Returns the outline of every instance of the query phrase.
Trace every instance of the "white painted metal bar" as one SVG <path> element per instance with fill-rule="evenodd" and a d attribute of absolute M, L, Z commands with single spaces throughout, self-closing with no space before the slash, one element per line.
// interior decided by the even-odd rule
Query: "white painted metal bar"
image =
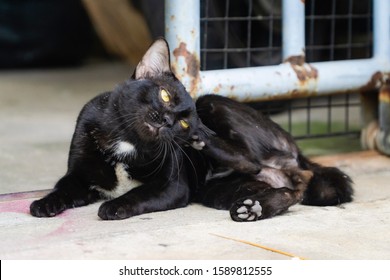
<path fill-rule="evenodd" d="M 298 0 L 283 0 L 282 5 L 282 38 L 283 58 L 286 59 L 292 56 L 305 56 L 305 6 L 304 1 Z"/>
<path fill-rule="evenodd" d="M 375 58 L 380 58 L 388 60 L 390 59 L 390 1 L 386 0 L 375 0 L 373 3 L 373 54 Z"/>
<path fill-rule="evenodd" d="M 200 39 L 199 35 L 200 29 L 200 0 L 188 0 L 184 1 L 176 0 L 166 0 L 165 3 L 165 16 L 166 28 L 165 32 L 166 38 L 170 45 L 175 46 L 179 46 L 180 43 L 183 42 L 187 45 L 187 49 L 191 52 L 196 52 L 199 57 L 200 49 Z"/>
<path fill-rule="evenodd" d="M 200 30 L 200 0 L 188 0 L 184 1 L 176 0 L 165 0 L 165 36 L 171 48 L 171 61 L 172 69 L 176 75 L 186 87 L 189 92 L 196 92 L 200 68 L 200 38 L 199 34 Z"/>
<path fill-rule="evenodd" d="M 309 65 L 318 72 L 316 79 L 308 79 L 304 81 L 300 80 L 290 63 L 284 63 L 280 65 L 272 66 L 206 71 L 201 72 L 201 84 L 199 90 L 199 95 L 207 93 L 217 93 L 221 95 L 232 97 L 242 101 L 252 101 L 264 99 L 287 98 L 302 96 L 317 95 L 325 95 L 340 92 L 344 93 L 348 92 L 357 91 L 361 88 L 369 84 L 372 80 L 372 76 L 377 72 L 388 72 L 390 68 L 389 62 L 384 60 L 370 59 L 360 59 L 362 60 L 339 61 L 313 63 Z M 306 64 L 301 67 L 309 67 Z"/>
<path fill-rule="evenodd" d="M 299 65 L 294 65 L 288 62 L 273 66 L 205 71 L 199 71 L 199 54 L 200 38 L 199 34 L 200 18 L 200 10 L 199 1 L 195 0 L 180 1 L 176 0 L 166 0 L 166 36 L 172 49 L 173 70 L 193 97 L 208 93 L 216 93 L 243 101 L 277 98 L 288 98 L 298 96 L 323 95 L 332 93 L 356 91 L 364 87 L 380 86 L 381 80 L 375 81 L 375 74 L 380 73 L 382 77 L 390 74 L 390 44 L 389 40 L 390 34 L 390 1 L 374 0 L 374 57 L 369 59 L 323 62 Z M 283 54 L 284 58 L 303 54 L 304 48 L 304 8 L 303 1 L 295 0 L 283 0 L 283 16 L 291 19 L 284 19 L 283 27 L 291 30 L 283 32 Z M 300 17 L 293 13 L 299 13 Z"/>
<path fill-rule="evenodd" d="M 374 16 L 373 20 L 374 24 L 374 48 L 373 53 L 377 61 L 389 61 L 390 57 L 390 1 L 380 0 L 376 0 L 374 3 Z M 381 78 L 383 84 L 380 89 L 378 97 L 379 101 L 378 112 L 378 125 L 379 123 L 378 131 L 374 133 L 376 149 L 386 155 L 390 156 L 390 98 L 389 73 Z"/>

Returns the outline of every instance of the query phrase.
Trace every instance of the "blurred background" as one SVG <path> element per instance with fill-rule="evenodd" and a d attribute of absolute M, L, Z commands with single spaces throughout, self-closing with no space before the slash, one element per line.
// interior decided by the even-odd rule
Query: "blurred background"
<path fill-rule="evenodd" d="M 11 68 L 69 66 L 85 63 L 92 58 L 118 58 L 136 64 L 154 37 L 164 36 L 164 0 L 70 0 L 66 1 L 52 0 L 0 0 L 0 68 Z M 281 0 L 275 0 L 201 0 L 202 70 L 281 64 Z M 372 5 L 370 0 L 336 0 L 322 1 L 310 0 L 305 2 L 306 18 L 306 58 L 308 62 L 364 58 L 371 57 Z M 243 46 L 248 46 L 248 39 L 250 47 L 250 59 L 247 53 L 242 51 Z M 221 50 L 225 48 L 229 49 L 227 54 Z M 222 58 L 227 55 L 227 59 Z"/>
<path fill-rule="evenodd" d="M 117 84 L 130 77 L 135 66 L 154 38 L 164 35 L 164 1 L 160 0 L 0 0 L 0 193 L 5 193 L 50 188 L 66 171 L 67 154 L 77 115 L 84 104 L 95 95 L 113 88 Z M 201 0 L 201 70 L 207 70 L 279 64 L 281 60 L 281 0 Z M 360 104 L 359 94 L 254 103 L 250 105 L 268 114 L 286 129 L 292 133 L 305 153 L 310 156 L 360 150 L 359 136 L 361 127 Z M 339 0 L 319 1 L 305 1 L 306 25 L 306 58 L 307 62 L 369 58 L 372 54 L 372 0 Z"/>

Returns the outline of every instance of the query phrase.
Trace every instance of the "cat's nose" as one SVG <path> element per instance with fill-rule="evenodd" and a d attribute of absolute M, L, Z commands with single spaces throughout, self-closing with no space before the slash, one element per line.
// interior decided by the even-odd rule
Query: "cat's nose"
<path fill-rule="evenodd" d="M 170 127 L 174 124 L 174 119 L 171 115 L 167 114 L 164 114 L 162 120 L 164 125 Z"/>

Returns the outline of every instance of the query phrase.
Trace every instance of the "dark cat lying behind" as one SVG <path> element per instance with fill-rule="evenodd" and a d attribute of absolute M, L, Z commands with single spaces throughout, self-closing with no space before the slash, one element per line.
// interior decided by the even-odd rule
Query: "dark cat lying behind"
<path fill-rule="evenodd" d="M 338 169 L 321 167 L 302 156 L 291 136 L 270 120 L 251 108 L 232 100 L 214 95 L 202 96 L 195 104 L 180 82 L 176 78 L 170 68 L 168 45 L 164 39 L 159 39 L 148 50 L 137 67 L 132 77 L 112 91 L 99 95 L 84 106 L 78 118 L 69 153 L 67 173 L 59 180 L 50 194 L 30 205 L 31 214 L 38 217 L 52 217 L 69 208 L 87 205 L 101 199 L 110 199 L 100 206 L 98 214 L 101 219 L 122 219 L 145 213 L 183 207 L 191 201 L 199 201 L 205 205 L 219 209 L 229 209 L 234 221 L 252 221 L 271 217 L 285 211 L 292 205 L 300 202 L 313 205 L 333 205 L 350 201 L 352 196 L 351 179 Z"/>
<path fill-rule="evenodd" d="M 217 134 L 213 136 L 202 137 L 198 140 L 205 143 L 202 152 L 210 160 L 209 174 L 199 192 L 199 201 L 208 206 L 219 209 L 230 209 L 231 218 L 236 221 L 252 221 L 271 217 L 284 212 L 292 205 L 300 202 L 304 204 L 321 206 L 334 205 L 351 201 L 353 191 L 351 186 L 352 182 L 348 176 L 338 169 L 333 167 L 323 167 L 310 161 L 302 155 L 292 137 L 278 125 L 257 111 L 248 106 L 227 98 L 215 95 L 207 95 L 199 98 L 196 103 L 198 114 L 204 124 Z"/>

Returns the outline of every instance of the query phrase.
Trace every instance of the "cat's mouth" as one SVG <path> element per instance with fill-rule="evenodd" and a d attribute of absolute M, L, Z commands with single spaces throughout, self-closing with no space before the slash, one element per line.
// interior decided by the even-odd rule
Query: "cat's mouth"
<path fill-rule="evenodd" d="M 172 117 L 167 114 L 162 115 L 155 111 L 150 111 L 147 115 L 145 120 L 144 123 L 149 131 L 153 137 L 163 138 L 167 138 L 169 133 L 168 134 L 169 126 L 172 126 L 173 122 L 174 122 Z"/>
<path fill-rule="evenodd" d="M 161 126 L 160 127 L 153 125 L 148 122 L 144 122 L 144 123 L 148 129 L 153 135 L 157 135 L 159 132 L 159 128 L 160 130 Z"/>
<path fill-rule="evenodd" d="M 161 136 L 163 137 L 166 133 L 165 132 L 168 128 L 163 124 L 156 124 L 145 121 L 144 123 L 146 126 L 148 130 L 152 135 L 152 136 L 156 137 Z"/>

